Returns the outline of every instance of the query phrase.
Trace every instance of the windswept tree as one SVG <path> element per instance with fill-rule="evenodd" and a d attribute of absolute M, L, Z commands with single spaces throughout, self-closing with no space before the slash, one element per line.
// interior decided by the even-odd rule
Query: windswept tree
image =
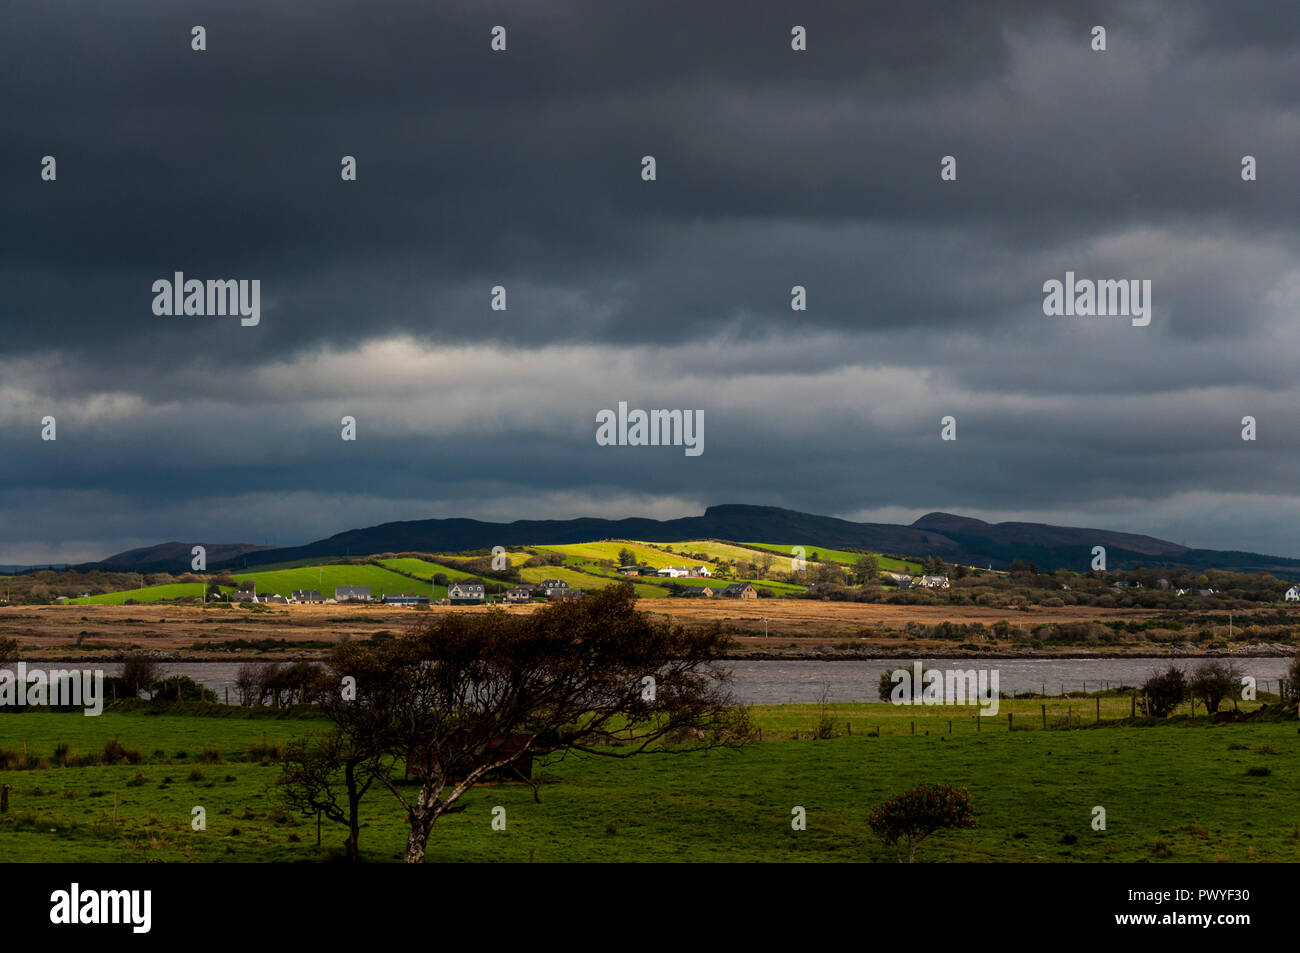
<path fill-rule="evenodd" d="M 335 647 L 329 664 L 337 680 L 351 689 L 326 700 L 324 708 L 351 749 L 378 759 L 376 777 L 402 805 L 410 828 L 404 858 L 409 863 L 422 863 L 433 824 L 477 783 L 524 758 L 576 751 L 617 758 L 644 753 L 670 754 L 744 742 L 752 733 L 747 713 L 731 696 L 730 673 L 718 666 L 731 642 L 718 626 L 693 630 L 637 611 L 632 587 L 624 582 L 577 600 L 556 603 L 529 615 L 453 613 L 429 619 L 405 635 L 377 644 L 348 643 Z M 420 783 L 414 793 L 395 778 L 392 763 L 401 763 Z"/>
<path fill-rule="evenodd" d="M 914 863 L 917 846 L 928 837 L 942 829 L 972 827 L 976 824 L 968 791 L 944 785 L 926 784 L 890 799 L 873 810 L 868 819 L 869 826 L 897 853 L 899 862 Z"/>
<path fill-rule="evenodd" d="M 359 857 L 359 804 L 373 783 L 388 767 L 382 754 L 361 749 L 338 730 L 306 740 L 296 739 L 289 743 L 281 763 L 284 772 L 277 781 L 279 795 L 289 808 L 307 816 L 319 813 L 332 822 L 345 826 L 348 832 L 345 847 L 347 861 L 356 861 Z"/>

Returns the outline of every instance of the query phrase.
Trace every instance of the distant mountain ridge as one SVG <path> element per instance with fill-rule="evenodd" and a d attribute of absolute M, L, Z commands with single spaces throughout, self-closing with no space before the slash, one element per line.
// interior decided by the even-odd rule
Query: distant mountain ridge
<path fill-rule="evenodd" d="M 1059 568 L 1081 571 L 1090 569 L 1094 545 L 1106 547 L 1108 569 L 1127 569 L 1138 565 L 1194 569 L 1218 568 L 1244 572 L 1267 571 L 1290 576 L 1300 575 L 1300 560 L 1246 552 L 1194 549 L 1149 536 L 1114 531 L 1023 522 L 990 523 L 944 512 L 930 512 L 909 525 L 857 522 L 769 506 L 728 504 L 707 507 L 703 515 L 666 520 L 644 518 L 536 520 L 495 523 L 461 518 L 400 521 L 347 531 L 297 547 L 272 548 L 238 544 L 208 544 L 209 569 L 235 569 L 308 558 L 367 555 L 384 552 L 449 552 L 507 546 L 578 543 L 622 538 L 664 543 L 709 539 L 848 549 L 858 549 L 920 557 L 934 554 L 950 562 L 1004 568 L 1016 559 L 1035 563 L 1044 571 Z M 187 571 L 191 544 L 169 543 L 125 552 L 82 568 L 125 569 L 132 571 Z"/>

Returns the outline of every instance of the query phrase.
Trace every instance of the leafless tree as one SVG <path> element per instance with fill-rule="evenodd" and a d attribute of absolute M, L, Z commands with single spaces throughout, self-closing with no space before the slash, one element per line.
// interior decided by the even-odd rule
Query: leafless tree
<path fill-rule="evenodd" d="M 120 678 L 123 689 L 128 697 L 137 698 L 141 691 L 148 689 L 163 677 L 163 669 L 159 663 L 147 656 L 135 654 L 125 657 Z"/>

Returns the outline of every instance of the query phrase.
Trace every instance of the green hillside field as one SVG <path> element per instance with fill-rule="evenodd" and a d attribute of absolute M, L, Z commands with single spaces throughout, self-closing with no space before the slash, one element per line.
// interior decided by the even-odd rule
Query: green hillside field
<path fill-rule="evenodd" d="M 619 581 L 612 578 L 596 576 L 565 567 L 528 567 L 520 570 L 523 581 L 536 585 L 547 579 L 559 579 L 565 581 L 572 588 L 591 590 L 602 589 Z M 651 598 L 668 597 L 668 592 L 663 587 L 634 582 L 633 587 L 639 597 Z"/>

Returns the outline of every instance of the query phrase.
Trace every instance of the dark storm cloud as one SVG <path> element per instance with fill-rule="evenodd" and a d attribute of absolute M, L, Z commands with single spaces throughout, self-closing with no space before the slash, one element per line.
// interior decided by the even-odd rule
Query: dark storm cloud
<path fill-rule="evenodd" d="M 1299 552 L 1267 514 L 1297 511 L 1294 314 L 1300 302 L 1298 14 L 1269 5 L 1000 4 L 668 3 L 653 4 L 151 3 L 106 7 L 54 2 L 15 8 L 0 43 L 0 59 L 18 94 L 0 107 L 0 285 L 6 291 L 0 365 L 0 562 L 91 555 L 174 536 L 302 540 L 366 522 L 441 514 L 512 518 L 592 512 L 676 514 L 714 501 L 754 501 L 836 513 L 942 509 L 1131 524 L 1202 544 Z M 622 399 L 641 407 L 704 407 L 707 451 L 700 459 L 595 447 L 592 415 Z M 1070 270 L 1082 277 L 1152 278 L 1153 324 L 1043 317 L 1041 284 Z M 261 280 L 262 321 L 153 316 L 151 283 L 180 269 L 189 277 Z M 1245 413 L 1267 420 L 1258 449 L 1236 438 Z M 364 435 L 354 448 L 337 439 L 340 415 L 357 414 Z M 937 441 L 940 415 L 960 417 L 957 444 Z M 35 439 L 44 413 L 61 421 L 56 445 Z M 808 26 L 810 52 L 789 51 L 792 24 Z M 491 25 L 508 27 L 508 53 L 488 50 Z M 1241 182 L 1240 158 L 1259 156 L 1260 181 Z M 939 158 L 957 156 L 958 182 L 939 182 Z M 358 157 L 358 182 L 339 181 L 340 156 Z M 505 284 L 510 310 L 489 311 L 488 290 Z M 58 183 L 39 181 L 39 158 L 58 158 Z M 809 311 L 789 311 L 793 284 L 808 287 Z M 640 181 L 641 155 L 657 156 L 659 181 Z M 1095 23 L 1109 29 L 1107 53 L 1087 48 Z M 208 28 L 208 52 L 189 50 L 191 25 Z"/>

